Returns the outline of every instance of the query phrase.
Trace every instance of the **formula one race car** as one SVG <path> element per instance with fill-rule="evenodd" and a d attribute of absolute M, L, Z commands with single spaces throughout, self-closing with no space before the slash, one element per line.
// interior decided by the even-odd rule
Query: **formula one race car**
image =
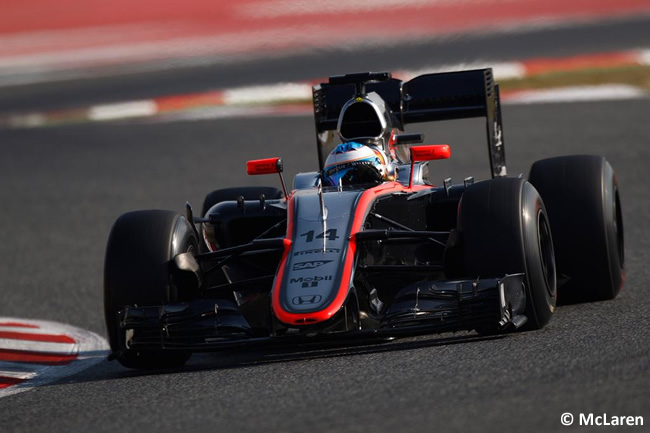
<path fill-rule="evenodd" d="M 104 290 L 105 315 L 113 358 L 130 368 L 154 368 L 182 366 L 193 352 L 220 350 L 239 346 L 293 344 L 348 339 L 358 341 L 464 330 L 488 334 L 544 328 L 554 314 L 558 289 L 586 300 L 615 298 L 624 280 L 623 228 L 617 180 L 611 165 L 599 156 L 564 156 L 535 162 L 529 178 L 507 177 L 498 91 L 490 69 L 422 75 L 404 83 L 387 73 L 361 73 L 338 76 L 312 88 L 320 171 L 296 175 L 291 191 L 285 188 L 280 157 L 248 161 L 248 175 L 279 174 L 282 188 L 248 187 L 217 190 L 206 196 L 201 215 L 196 217 L 188 203 L 185 215 L 159 210 L 128 212 L 113 225 L 106 252 Z M 406 124 L 485 116 L 492 179 L 476 182 L 470 176 L 461 184 L 431 185 L 428 176 L 429 161 L 451 157 L 449 145 L 420 145 L 423 135 L 402 133 Z"/>

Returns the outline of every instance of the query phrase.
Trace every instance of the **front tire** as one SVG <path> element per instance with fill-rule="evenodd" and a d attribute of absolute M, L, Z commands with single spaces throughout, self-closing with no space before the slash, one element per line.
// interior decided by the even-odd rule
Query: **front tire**
<path fill-rule="evenodd" d="M 182 216 L 174 212 L 158 210 L 128 212 L 117 219 L 110 233 L 105 257 L 104 280 L 104 300 L 105 318 L 111 349 L 117 360 L 125 367 L 140 369 L 167 368 L 180 367 L 189 359 L 191 353 L 173 350 L 156 350 L 140 351 L 126 348 L 121 337 L 118 316 L 118 311 L 129 305 L 145 306 L 150 305 L 159 305 L 184 299 L 183 288 L 175 284 L 170 271 L 171 262 L 178 253 L 198 252 L 198 240 L 189 222 Z"/>
<path fill-rule="evenodd" d="M 526 296 L 526 305 L 525 314 L 528 320 L 524 328 L 529 330 L 542 328 L 549 322 L 556 306 L 556 277 L 553 244 L 545 208 L 540 196 L 531 184 L 522 179 L 514 178 L 497 178 L 474 184 L 467 189 L 462 198 L 460 206 L 460 222 L 459 227 L 463 242 L 465 275 L 473 278 L 502 277 L 507 274 L 525 273 L 524 281 Z"/>

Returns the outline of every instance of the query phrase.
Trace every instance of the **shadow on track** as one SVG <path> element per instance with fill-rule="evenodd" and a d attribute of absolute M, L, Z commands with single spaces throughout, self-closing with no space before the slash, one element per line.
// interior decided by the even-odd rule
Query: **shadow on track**
<path fill-rule="evenodd" d="M 236 369 L 262 366 L 270 364 L 317 360 L 318 359 L 374 354 L 387 352 L 406 351 L 428 348 L 502 339 L 508 335 L 482 336 L 475 334 L 442 337 L 438 336 L 409 337 L 397 342 L 393 340 L 377 340 L 365 341 L 352 344 L 348 342 L 334 342 L 305 344 L 288 347 L 281 347 L 249 349 L 243 348 L 226 350 L 218 352 L 195 353 L 186 366 L 178 369 L 133 370 L 122 367 L 117 361 L 103 362 L 87 370 L 83 373 L 57 382 L 50 385 L 70 384 L 132 378 L 146 376 L 193 373 L 202 371 Z"/>

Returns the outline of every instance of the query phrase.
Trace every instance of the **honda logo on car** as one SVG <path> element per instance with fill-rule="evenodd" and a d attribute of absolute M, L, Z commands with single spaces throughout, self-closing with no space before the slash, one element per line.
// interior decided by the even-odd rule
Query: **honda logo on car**
<path fill-rule="evenodd" d="M 309 261 L 296 263 L 292 266 L 294 271 L 303 270 L 307 270 L 316 268 L 326 264 L 332 262 L 332 260 L 321 260 L 317 261 Z"/>
<path fill-rule="evenodd" d="M 325 276 L 303 277 L 291 278 L 289 282 L 290 284 L 294 284 L 301 283 L 302 288 L 314 287 L 318 286 L 319 282 L 324 281 L 328 281 L 332 280 L 332 276 L 328 275 L 329 276 Z"/>
<path fill-rule="evenodd" d="M 305 296 L 300 296 L 294 297 L 291 302 L 295 305 L 314 304 L 319 302 L 322 300 L 322 296 L 318 295 L 303 295 Z"/>

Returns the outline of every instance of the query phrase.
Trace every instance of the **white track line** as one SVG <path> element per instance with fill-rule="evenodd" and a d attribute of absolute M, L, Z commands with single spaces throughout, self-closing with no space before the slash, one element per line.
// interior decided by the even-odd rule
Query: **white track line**
<path fill-rule="evenodd" d="M 210 120 L 215 119 L 262 117 L 279 117 L 313 115 L 313 109 L 309 106 L 304 106 L 284 107 L 261 107 L 251 106 L 247 107 L 235 106 L 227 106 L 205 107 L 172 113 L 164 113 L 159 116 L 146 120 L 156 123 L 162 123 L 182 121 Z"/>
<path fill-rule="evenodd" d="M 297 100 L 302 101 L 311 99 L 312 95 L 311 86 L 297 83 L 278 83 L 280 84 L 242 87 L 224 91 L 224 105 L 239 105 L 254 104 L 258 105 L 271 103 Z"/>
<path fill-rule="evenodd" d="M 155 102 L 151 100 L 145 100 L 141 101 L 136 101 L 121 103 L 99 105 L 91 107 L 88 114 L 89 120 L 96 121 L 114 120 L 123 118 L 142 117 L 151 116 L 157 113 L 157 106 Z"/>
<path fill-rule="evenodd" d="M 650 65 L 650 49 L 643 49 L 638 51 L 638 55 L 639 63 L 642 65 Z"/>
<path fill-rule="evenodd" d="M 649 93 L 643 89 L 632 86 L 622 85 L 615 85 L 580 86 L 538 90 L 532 91 L 523 91 L 508 97 L 505 103 L 514 104 L 554 103 L 615 100 L 626 99 L 632 99 L 648 97 Z"/>
<path fill-rule="evenodd" d="M 8 126 L 18 128 L 22 128 L 39 127 L 47 124 L 48 119 L 46 113 L 28 113 L 26 114 L 20 114 L 10 115 L 7 120 Z"/>
<path fill-rule="evenodd" d="M 396 71 L 393 75 L 405 81 L 420 75 L 434 73 L 459 71 L 471 69 L 475 69 L 492 68 L 495 79 L 499 80 L 516 79 L 520 79 L 526 77 L 526 69 L 523 63 L 519 62 L 498 62 L 478 61 L 474 62 L 442 65 L 422 68 L 414 70 L 404 71 Z"/>

